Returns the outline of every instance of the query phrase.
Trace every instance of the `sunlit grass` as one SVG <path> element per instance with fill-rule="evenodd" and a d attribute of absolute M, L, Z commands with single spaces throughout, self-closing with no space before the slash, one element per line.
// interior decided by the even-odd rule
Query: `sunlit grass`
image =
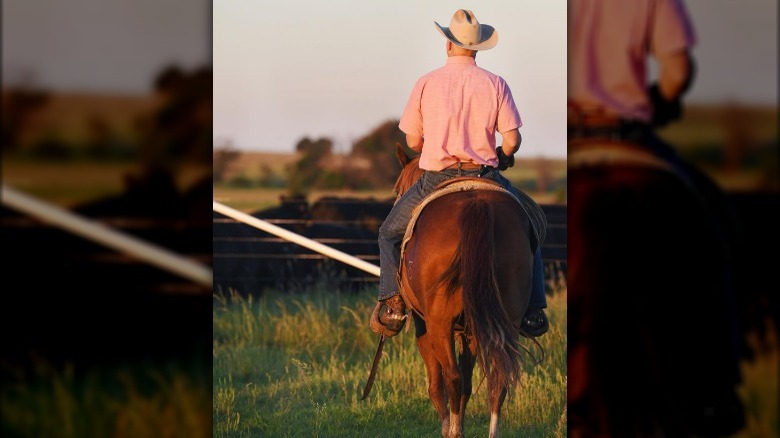
<path fill-rule="evenodd" d="M 405 331 L 387 342 L 374 387 L 366 400 L 360 401 L 377 340 L 366 324 L 376 299 L 372 294 L 354 295 L 322 290 L 304 294 L 267 294 L 260 298 L 243 297 L 236 294 L 216 295 L 214 302 L 214 436 L 387 436 L 409 437 L 440 436 L 440 428 L 435 411 L 428 397 L 424 364 L 419 356 L 410 324 Z M 566 293 L 565 288 L 550 298 L 548 313 L 553 328 L 540 340 L 547 354 L 541 365 L 534 366 L 530 357 L 525 358 L 525 369 L 519 387 L 512 392 L 503 409 L 502 428 L 506 436 L 566 436 Z M 469 436 L 486 436 L 489 421 L 485 385 L 479 386 L 481 373 L 477 367 L 473 396 L 466 416 L 466 431 Z"/>
<path fill-rule="evenodd" d="M 4 379 L 0 399 L 1 436 L 62 437 L 182 437 L 195 438 L 211 436 L 210 400 L 211 392 L 209 379 L 200 371 L 196 373 L 180 370 L 177 366 L 131 365 L 125 367 L 97 368 L 79 373 L 72 364 L 57 367 L 40 360 L 31 370 L 3 366 Z"/>
<path fill-rule="evenodd" d="M 768 320 L 765 342 L 759 343 L 757 333 L 751 333 L 748 339 L 751 348 L 755 353 L 755 357 L 751 360 L 744 361 L 741 366 L 743 381 L 742 385 L 738 388 L 738 392 L 744 404 L 746 413 L 746 426 L 736 437 L 741 438 L 780 437 L 780 419 L 778 415 L 779 410 L 780 388 L 778 384 L 778 370 L 780 370 L 780 354 L 778 348 L 777 332 L 773 323 Z"/>

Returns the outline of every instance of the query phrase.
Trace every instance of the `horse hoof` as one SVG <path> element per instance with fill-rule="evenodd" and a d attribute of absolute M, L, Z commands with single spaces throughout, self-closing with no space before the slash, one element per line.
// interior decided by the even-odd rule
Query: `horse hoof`
<path fill-rule="evenodd" d="M 449 426 L 449 419 L 446 419 L 442 421 L 442 437 L 445 438 L 449 438 L 450 427 Z"/>

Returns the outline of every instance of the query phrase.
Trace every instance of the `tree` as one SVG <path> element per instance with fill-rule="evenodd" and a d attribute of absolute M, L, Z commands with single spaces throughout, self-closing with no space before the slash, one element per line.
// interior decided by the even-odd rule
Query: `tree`
<path fill-rule="evenodd" d="M 288 193 L 293 196 L 298 196 L 307 194 L 310 189 L 318 187 L 321 182 L 325 181 L 326 172 L 325 167 L 326 161 L 332 157 L 332 153 L 333 143 L 331 139 L 325 138 L 321 138 L 315 141 L 305 137 L 296 144 L 296 151 L 301 154 L 301 158 L 297 161 L 288 169 L 289 177 Z"/>
<path fill-rule="evenodd" d="M 226 172 L 231 163 L 237 159 L 240 154 L 233 146 L 231 142 L 227 142 L 223 145 L 215 148 L 213 154 L 213 180 L 218 183 L 224 181 L 226 174 Z"/>
<path fill-rule="evenodd" d="M 351 158 L 356 162 L 364 161 L 366 165 L 354 170 L 350 183 L 354 188 L 375 188 L 392 186 L 397 179 L 400 169 L 395 153 L 396 142 L 405 145 L 405 135 L 398 127 L 399 120 L 390 120 L 381 124 L 371 132 L 354 143 L 351 153 Z M 407 149 L 407 153 L 412 154 L 413 152 Z"/>
<path fill-rule="evenodd" d="M 28 85 L 24 85 L 17 88 L 7 90 L 3 92 L 2 131 L 2 146 L 5 151 L 12 151 L 18 149 L 21 145 L 19 144 L 22 135 L 25 130 L 32 115 L 49 100 L 50 94 L 46 91 Z"/>

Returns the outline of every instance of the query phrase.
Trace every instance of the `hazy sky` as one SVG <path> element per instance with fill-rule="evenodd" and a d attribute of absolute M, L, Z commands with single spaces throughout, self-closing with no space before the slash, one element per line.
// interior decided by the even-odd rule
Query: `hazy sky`
<path fill-rule="evenodd" d="M 282 2 L 274 0 L 239 1 L 229 0 L 214 2 L 214 119 L 216 140 L 229 139 L 238 147 L 289 151 L 304 136 L 333 138 L 339 150 L 346 152 L 353 141 L 387 120 L 399 118 L 414 83 L 419 76 L 443 65 L 446 59 L 445 40 L 435 29 L 434 20 L 447 27 L 457 7 L 449 1 L 363 1 L 347 0 Z M 478 53 L 477 64 L 505 78 L 513 93 L 524 123 L 522 151 L 527 155 L 565 155 L 565 126 L 566 58 L 566 1 L 528 1 L 506 0 L 489 2 L 463 1 L 458 7 L 473 10 L 479 22 L 494 25 L 500 39 L 496 48 Z"/>
<path fill-rule="evenodd" d="M 495 26 L 500 37 L 496 48 L 477 54 L 477 64 L 506 78 L 523 118 L 521 156 L 565 156 L 566 42 L 566 1 L 519 0 L 450 2 L 446 1 L 363 1 L 347 0 L 315 1 L 225 0 L 214 3 L 214 133 L 216 143 L 229 140 L 239 148 L 290 151 L 302 136 L 330 136 L 344 152 L 354 140 L 385 120 L 399 117 L 416 78 L 445 63 L 444 40 L 434 28 L 434 20 L 446 26 L 456 8 L 472 9 L 480 22 Z M 700 41 L 693 51 L 700 69 L 687 102 L 718 102 L 732 99 L 757 103 L 777 103 L 777 0 L 688 0 L 688 6 Z"/>
<path fill-rule="evenodd" d="M 4 84 L 15 84 L 27 73 L 32 73 L 36 84 L 60 90 L 114 92 L 143 94 L 151 91 L 154 77 L 164 66 L 175 63 L 187 69 L 211 63 L 211 1 L 205 0 L 3 0 L 2 5 L 2 71 Z"/>
<path fill-rule="evenodd" d="M 566 0 L 509 0 L 448 2 L 444 0 L 216 0 L 5 0 L 2 4 L 2 70 L 4 84 L 12 83 L 29 70 L 39 85 L 59 90 L 147 93 L 154 75 L 167 64 L 176 63 L 187 68 L 214 61 L 214 142 L 230 139 L 237 148 L 290 151 L 301 137 L 331 137 L 345 153 L 353 141 L 388 119 L 397 119 L 417 77 L 444 64 L 444 38 L 434 29 L 434 20 L 447 27 L 455 8 L 472 9 L 480 21 L 495 26 L 499 34 L 498 47 L 478 54 L 477 64 L 503 76 L 511 87 L 524 122 L 520 156 L 565 156 L 566 32 Z M 751 103 L 777 104 L 778 0 L 687 0 L 700 42 L 694 50 L 699 70 L 687 102 L 718 102 L 731 99 Z"/>

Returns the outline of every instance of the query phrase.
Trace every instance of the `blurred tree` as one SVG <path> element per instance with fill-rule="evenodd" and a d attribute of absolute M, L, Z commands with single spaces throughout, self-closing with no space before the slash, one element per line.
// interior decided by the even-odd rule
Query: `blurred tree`
<path fill-rule="evenodd" d="M 51 93 L 30 85 L 23 84 L 18 87 L 7 89 L 3 91 L 2 113 L 2 146 L 4 151 L 8 152 L 17 150 L 20 146 L 21 135 L 27 127 L 31 115 L 48 101 Z"/>
<path fill-rule="evenodd" d="M 231 163 L 235 161 L 241 153 L 235 149 L 229 141 L 222 145 L 215 147 L 213 153 L 213 161 L 212 165 L 213 171 L 213 181 L 216 183 L 223 182 L 226 176 L 226 172 Z"/>
<path fill-rule="evenodd" d="M 291 196 L 298 196 L 305 195 L 313 188 L 317 188 L 324 171 L 325 166 L 327 161 L 332 158 L 333 141 L 328 138 L 321 138 L 315 141 L 305 137 L 296 144 L 296 151 L 301 154 L 300 159 L 293 164 L 288 170 L 289 177 L 288 192 Z"/>
<path fill-rule="evenodd" d="M 210 164 L 212 157 L 212 73 L 210 67 L 201 67 L 191 72 L 185 72 L 179 66 L 171 65 L 162 70 L 153 81 L 155 90 L 161 101 L 156 111 L 148 118 L 143 121 L 143 133 L 140 148 L 140 157 L 143 167 L 151 169 L 163 169 L 167 171 L 176 171 L 183 163 Z"/>
<path fill-rule="evenodd" d="M 353 188 L 375 188 L 393 186 L 400 172 L 400 166 L 395 154 L 395 143 L 401 143 L 406 148 L 405 134 L 398 127 L 399 120 L 388 120 L 354 143 L 351 153 L 352 166 L 355 167 L 346 182 Z M 407 154 L 415 154 L 411 150 L 407 149 Z"/>

